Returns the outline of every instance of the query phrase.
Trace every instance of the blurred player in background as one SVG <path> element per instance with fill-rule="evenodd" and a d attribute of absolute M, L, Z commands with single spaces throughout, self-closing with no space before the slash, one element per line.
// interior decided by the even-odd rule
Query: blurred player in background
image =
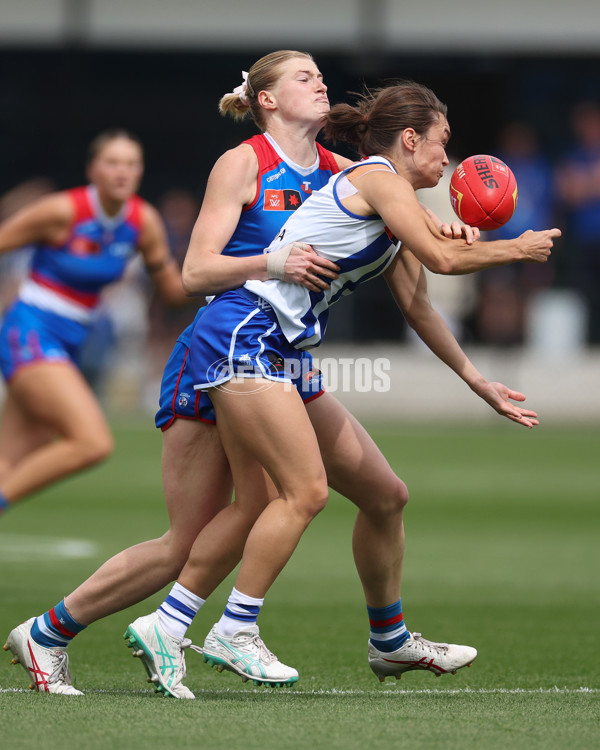
<path fill-rule="evenodd" d="M 29 272 L 5 314 L 0 332 L 0 364 L 6 383 L 6 394 L 0 426 L 0 508 L 3 512 L 41 488 L 104 460 L 113 449 L 112 434 L 94 393 L 78 368 L 78 359 L 90 330 L 103 287 L 121 278 L 130 259 L 139 251 L 161 295 L 173 305 L 189 304 L 189 298 L 182 289 L 180 272 L 169 253 L 162 222 L 156 210 L 136 195 L 143 173 L 143 151 L 139 140 L 121 129 L 102 133 L 90 145 L 87 172 L 89 185 L 47 195 L 13 215 L 0 225 L 0 253 L 23 248 L 33 248 Z"/>

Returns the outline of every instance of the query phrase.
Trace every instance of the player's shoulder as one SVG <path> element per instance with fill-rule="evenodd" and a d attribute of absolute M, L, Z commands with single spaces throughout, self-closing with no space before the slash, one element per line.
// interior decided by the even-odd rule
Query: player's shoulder
<path fill-rule="evenodd" d="M 331 156 L 337 165 L 338 169 L 342 171 L 347 168 L 354 165 L 356 162 L 350 159 L 340 155 L 334 152 L 330 152 Z"/>
<path fill-rule="evenodd" d="M 72 221 L 76 213 L 76 209 L 69 190 L 64 190 L 47 194 L 38 199 L 31 207 L 31 211 L 35 213 L 40 219 L 51 221 L 54 223 L 68 223 Z"/>
<path fill-rule="evenodd" d="M 210 176 L 225 179 L 229 182 L 235 182 L 243 180 L 255 180 L 258 172 L 258 159 L 254 150 L 250 144 L 246 143 L 242 143 L 237 146 L 224 152 L 216 161 Z"/>

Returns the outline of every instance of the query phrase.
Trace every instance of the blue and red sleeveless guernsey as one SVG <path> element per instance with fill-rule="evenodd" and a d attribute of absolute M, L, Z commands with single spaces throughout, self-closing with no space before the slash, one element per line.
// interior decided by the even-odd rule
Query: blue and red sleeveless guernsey
<path fill-rule="evenodd" d="M 29 276 L 22 285 L 18 295 L 23 302 L 85 324 L 90 322 L 92 313 L 99 301 L 101 291 L 106 285 L 121 279 L 128 261 L 136 253 L 141 229 L 143 200 L 137 196 L 131 197 L 116 216 L 108 217 L 102 208 L 94 186 L 85 186 L 66 191 L 74 206 L 74 216 L 66 242 L 60 246 L 38 245 L 33 254 Z"/>
<path fill-rule="evenodd" d="M 257 191 L 254 201 L 243 209 L 236 230 L 224 249 L 222 254 L 243 257 L 260 254 L 272 241 L 278 233 L 286 219 L 302 204 L 311 193 L 326 185 L 332 175 L 338 173 L 339 169 L 332 153 L 317 143 L 317 155 L 314 163 L 305 168 L 290 161 L 267 132 L 253 137 L 243 142 L 254 148 L 258 161 Z"/>

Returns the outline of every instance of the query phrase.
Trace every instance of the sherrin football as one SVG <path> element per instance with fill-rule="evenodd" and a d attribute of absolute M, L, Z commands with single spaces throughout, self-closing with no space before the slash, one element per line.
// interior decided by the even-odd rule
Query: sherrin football
<path fill-rule="evenodd" d="M 473 155 L 462 161 L 455 169 L 450 182 L 450 199 L 454 211 L 462 222 L 468 225 L 478 227 L 483 230 L 493 230 L 505 224 L 513 215 L 517 205 L 518 191 L 516 180 L 512 171 L 502 160 L 490 155 Z"/>

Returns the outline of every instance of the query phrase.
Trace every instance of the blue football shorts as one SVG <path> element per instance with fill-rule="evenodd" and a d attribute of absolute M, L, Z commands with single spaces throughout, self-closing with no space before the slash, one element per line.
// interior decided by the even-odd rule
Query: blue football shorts
<path fill-rule="evenodd" d="M 297 389 L 304 403 L 308 403 L 324 393 L 322 374 L 314 368 L 311 353 L 292 348 L 281 332 L 272 309 L 263 302 L 260 308 L 256 302 L 260 299 L 246 290 L 232 290 L 221 295 L 199 311 L 194 321 L 179 337 L 167 363 L 162 380 L 158 411 L 155 418 L 155 425 L 164 431 L 178 418 L 192 419 L 215 424 L 216 416 L 210 398 L 201 386 L 211 387 L 224 382 L 234 376 L 259 377 L 286 382 Z M 252 320 L 235 333 L 235 353 L 230 357 L 233 332 L 237 325 L 250 315 Z M 275 330 L 266 338 L 265 334 L 275 325 Z"/>
<path fill-rule="evenodd" d="M 89 326 L 28 304 L 20 300 L 15 300 L 6 312 L 0 328 L 0 367 L 3 377 L 8 381 L 20 368 L 41 362 L 71 361 L 78 366 L 81 351 L 90 330 Z"/>

